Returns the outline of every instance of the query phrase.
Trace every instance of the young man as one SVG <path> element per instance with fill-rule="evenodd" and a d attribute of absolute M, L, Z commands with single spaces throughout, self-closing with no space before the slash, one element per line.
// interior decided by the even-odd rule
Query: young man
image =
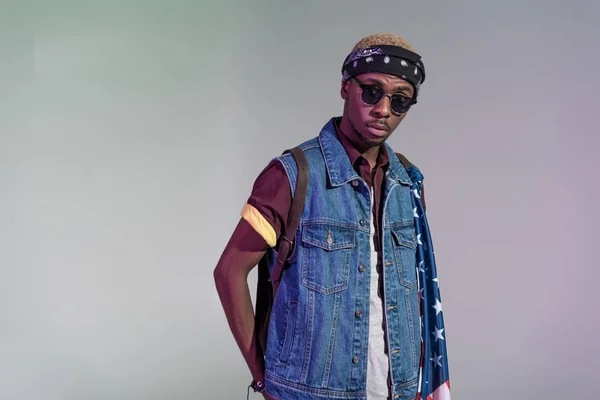
<path fill-rule="evenodd" d="M 344 103 L 343 115 L 327 122 L 318 136 L 300 145 L 308 163 L 308 188 L 297 234 L 293 239 L 293 251 L 283 272 L 271 313 L 266 354 L 262 354 L 254 328 L 254 314 L 247 279 L 249 273 L 266 254 L 271 270 L 287 220 L 298 175 L 297 165 L 290 153 L 273 159 L 256 180 L 251 194 L 242 211 L 242 216 L 214 271 L 217 289 L 232 332 L 253 376 L 252 387 L 267 399 L 450 399 L 443 321 L 432 246 L 426 221 L 421 172 L 414 166 L 405 166 L 386 142 L 416 102 L 425 73 L 421 57 L 401 38 L 392 34 L 375 34 L 360 40 L 343 63 L 341 93 Z"/>

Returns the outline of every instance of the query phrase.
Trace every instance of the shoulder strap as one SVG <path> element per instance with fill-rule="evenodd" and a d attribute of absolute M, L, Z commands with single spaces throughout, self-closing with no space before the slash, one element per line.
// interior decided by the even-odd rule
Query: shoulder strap
<path fill-rule="evenodd" d="M 304 153 L 298 146 L 285 152 L 291 152 L 295 159 L 297 164 L 298 176 L 291 207 L 285 227 L 285 231 L 280 240 L 277 259 L 270 279 L 273 285 L 273 299 L 275 297 L 280 280 L 284 264 L 290 254 L 292 248 L 303 210 L 308 184 L 308 167 L 306 158 Z"/>
<path fill-rule="evenodd" d="M 413 165 L 405 156 L 400 153 L 395 153 L 399 160 L 403 165 L 406 169 L 410 169 Z M 424 210 L 426 211 L 425 192 L 424 188 L 424 184 L 422 184 L 421 189 L 421 202 L 422 200 Z"/>
<path fill-rule="evenodd" d="M 403 155 L 400 153 L 395 153 L 399 160 L 403 165 L 406 169 L 408 169 L 412 167 L 412 163 Z"/>

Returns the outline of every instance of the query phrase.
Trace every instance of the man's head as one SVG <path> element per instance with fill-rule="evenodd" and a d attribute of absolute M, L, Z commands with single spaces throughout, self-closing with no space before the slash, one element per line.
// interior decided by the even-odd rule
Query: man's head
<path fill-rule="evenodd" d="M 411 45 L 397 35 L 385 33 L 370 35 L 360 40 L 354 47 L 344 62 L 342 69 L 341 97 L 345 100 L 342 122 L 342 132 L 358 147 L 363 151 L 383 143 L 397 127 L 404 118 L 409 109 L 416 101 L 420 85 L 425 80 L 425 71 L 419 55 L 417 55 Z"/>

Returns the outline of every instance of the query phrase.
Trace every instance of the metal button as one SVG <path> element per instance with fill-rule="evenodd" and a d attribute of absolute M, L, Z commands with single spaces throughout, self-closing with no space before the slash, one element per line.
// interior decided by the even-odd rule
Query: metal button
<path fill-rule="evenodd" d="M 355 317 L 357 318 L 361 318 L 363 314 L 362 311 L 358 310 L 355 313 Z"/>
<path fill-rule="evenodd" d="M 357 364 L 359 361 L 359 357 L 355 356 L 352 358 L 352 362 L 355 364 Z"/>
<path fill-rule="evenodd" d="M 359 181 L 357 180 L 353 180 L 351 183 L 353 187 L 358 187 L 359 185 Z"/>
<path fill-rule="evenodd" d="M 365 225 L 365 222 L 362 218 L 359 222 L 360 225 L 363 226 Z"/>
<path fill-rule="evenodd" d="M 367 269 L 366 268 L 364 265 L 360 265 L 358 268 L 358 271 L 362 273 L 363 272 Z"/>

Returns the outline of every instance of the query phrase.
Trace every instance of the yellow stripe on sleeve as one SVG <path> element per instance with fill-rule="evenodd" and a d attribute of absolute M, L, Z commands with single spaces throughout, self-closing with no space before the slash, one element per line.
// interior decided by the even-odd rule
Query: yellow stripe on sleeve
<path fill-rule="evenodd" d="M 276 244 L 276 235 L 275 231 L 268 221 L 264 217 L 256 208 L 249 204 L 245 204 L 241 212 L 241 216 L 253 227 L 256 232 L 260 234 L 270 247 L 274 247 Z"/>

